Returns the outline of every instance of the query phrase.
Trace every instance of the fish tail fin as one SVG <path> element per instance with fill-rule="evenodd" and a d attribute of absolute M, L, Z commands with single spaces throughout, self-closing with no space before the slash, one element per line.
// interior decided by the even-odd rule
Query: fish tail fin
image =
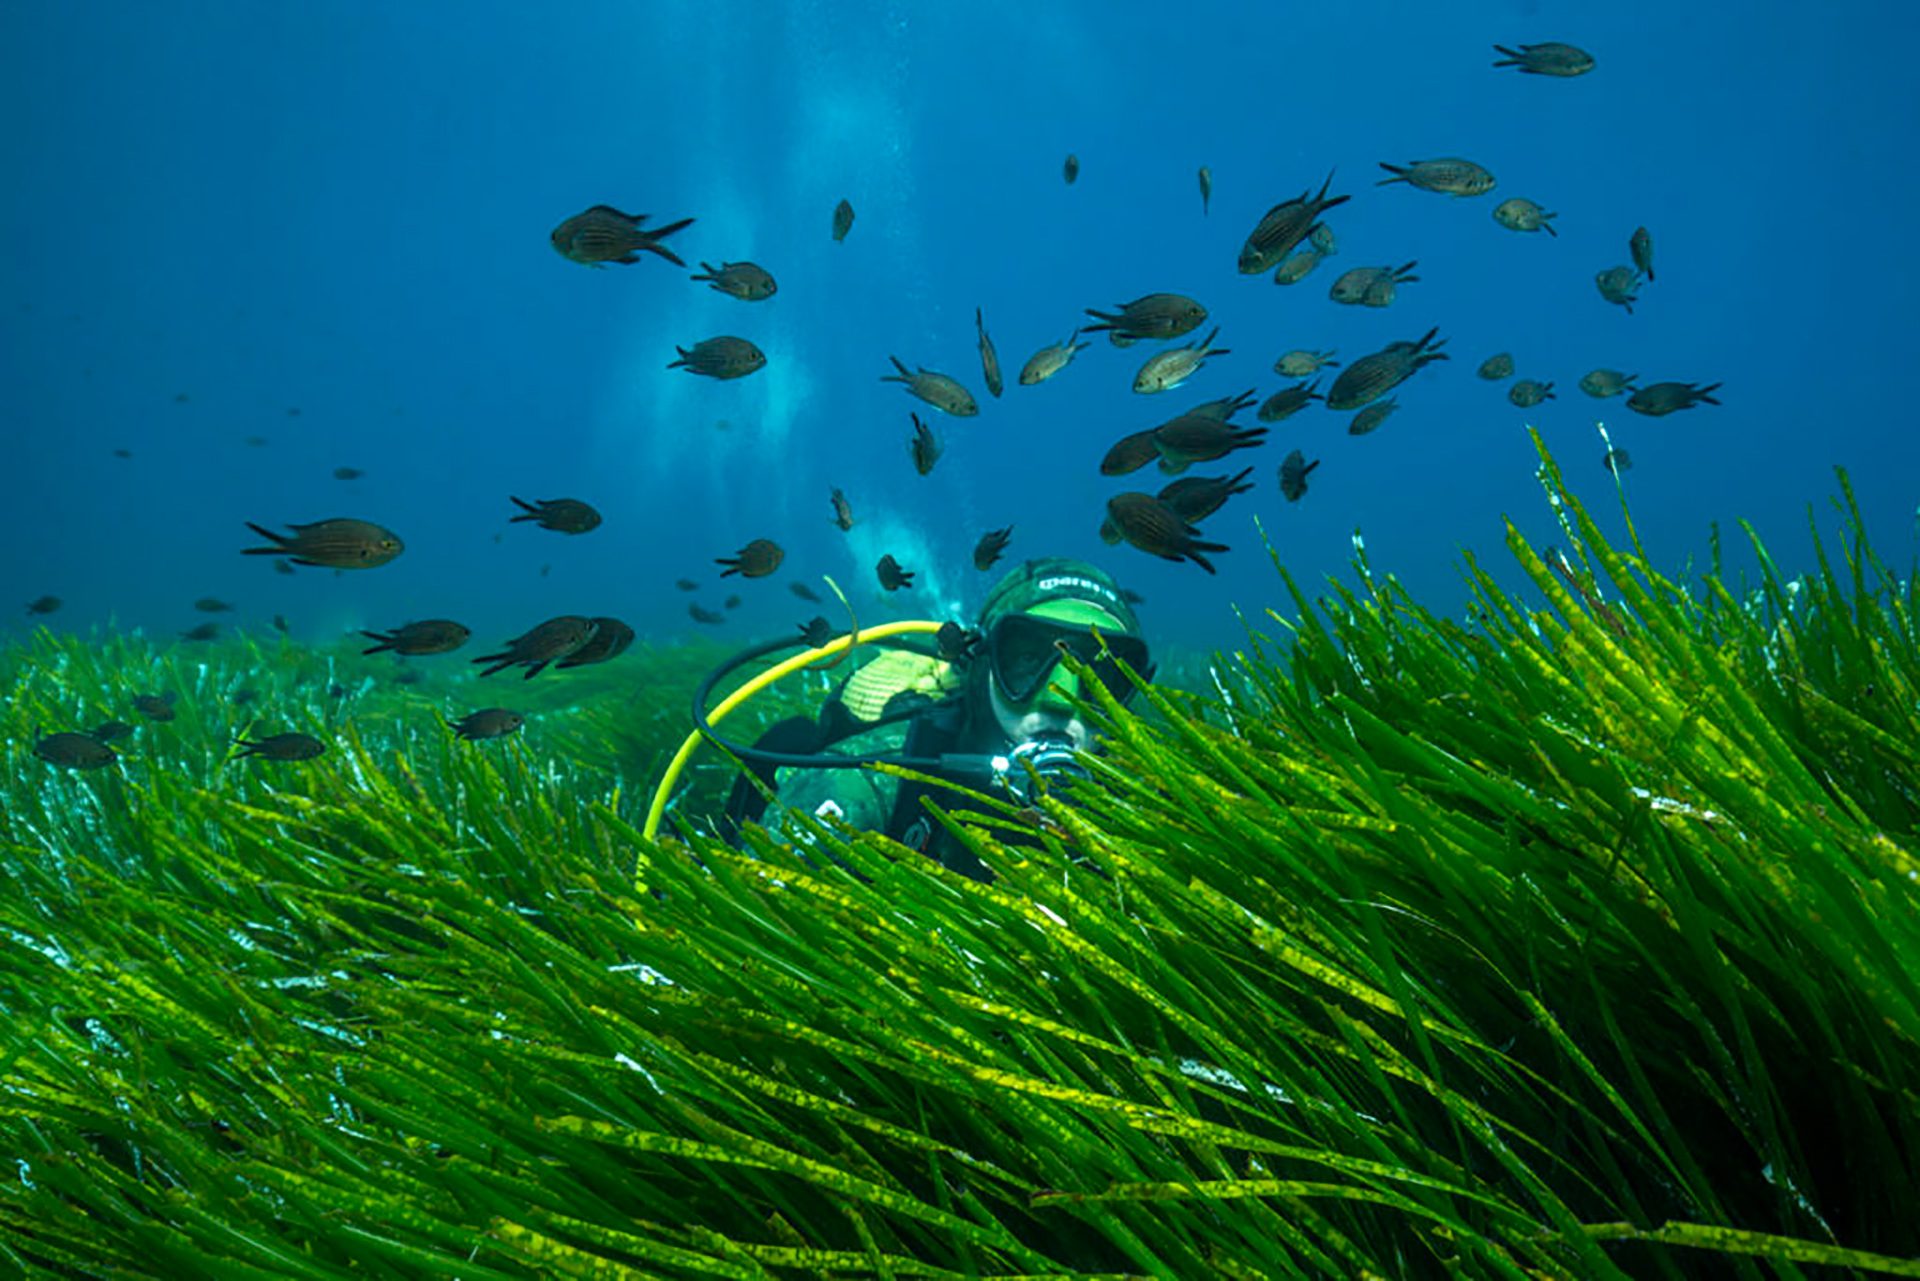
<path fill-rule="evenodd" d="M 880 381 L 897 381 L 906 383 L 911 381 L 911 374 L 904 365 L 897 357 L 890 354 L 889 359 L 898 373 L 891 375 L 883 375 Z"/>
<path fill-rule="evenodd" d="M 701 273 L 696 273 L 691 276 L 691 280 L 698 282 L 711 282 L 717 280 L 717 271 L 712 264 L 701 261 Z"/>
<path fill-rule="evenodd" d="M 686 367 L 690 364 L 690 354 L 687 350 L 676 345 L 675 349 L 679 357 L 676 361 L 670 362 L 667 368 Z"/>
<path fill-rule="evenodd" d="M 279 554 L 296 541 L 290 537 L 273 532 L 250 522 L 245 522 L 248 528 L 256 534 L 270 542 L 272 546 L 242 549 L 242 554 L 251 555 L 266 555 Z"/>
<path fill-rule="evenodd" d="M 1705 387 L 1695 394 L 1695 400 L 1718 406 L 1722 403 L 1711 394 L 1724 384 L 1718 382 Z"/>
<path fill-rule="evenodd" d="M 1379 162 L 1379 166 L 1390 173 L 1390 177 L 1377 181 L 1375 185 L 1386 185 L 1395 182 L 1408 180 L 1406 167 L 1397 166 L 1383 162 Z"/>
<path fill-rule="evenodd" d="M 360 635 L 378 642 L 373 646 L 362 651 L 363 656 L 394 648 L 392 636 L 370 631 L 362 631 Z"/>
<path fill-rule="evenodd" d="M 685 261 L 666 247 L 650 241 L 644 247 L 650 251 L 655 253 L 677 266 L 683 267 L 687 265 Z M 621 260 L 624 261 L 638 261 L 636 257 Z"/>
<path fill-rule="evenodd" d="M 1491 65 L 1498 67 L 1522 65 L 1524 61 L 1522 55 L 1513 50 L 1495 44 L 1494 49 L 1503 57 Z"/>

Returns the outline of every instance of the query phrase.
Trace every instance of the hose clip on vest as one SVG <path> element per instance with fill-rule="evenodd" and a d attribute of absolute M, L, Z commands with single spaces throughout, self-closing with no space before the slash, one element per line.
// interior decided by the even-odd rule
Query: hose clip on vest
<path fill-rule="evenodd" d="M 1071 741 L 1066 735 L 1044 734 L 1020 743 L 1004 755 L 995 755 L 991 761 L 995 781 L 1023 805 L 1031 805 L 1038 796 L 1061 784 L 1090 778 L 1090 773 L 1079 762 Z"/>

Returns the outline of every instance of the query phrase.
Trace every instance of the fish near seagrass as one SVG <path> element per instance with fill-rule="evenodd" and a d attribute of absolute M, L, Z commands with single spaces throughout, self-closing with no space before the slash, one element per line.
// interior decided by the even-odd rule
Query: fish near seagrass
<path fill-rule="evenodd" d="M 1585 74 L 1595 66 L 1594 56 L 1579 48 L 1560 41 L 1520 45 L 1517 50 L 1497 45 L 1493 46 L 1502 57 L 1491 65 L 1495 67 L 1516 66 L 1522 73 L 1566 78 Z"/>
<path fill-rule="evenodd" d="M 1251 490 L 1253 486 L 1247 480 L 1253 469 L 1249 467 L 1232 476 L 1190 477 L 1172 481 L 1161 489 L 1156 497 L 1190 525 L 1196 525 L 1217 511 L 1231 496 Z"/>
<path fill-rule="evenodd" d="M 1238 269 L 1241 274 L 1257 274 L 1275 266 L 1306 238 L 1322 213 L 1351 199 L 1348 195 L 1326 196 L 1334 175 L 1330 172 L 1318 195 L 1314 197 L 1303 191 L 1301 195 L 1272 207 L 1249 234 L 1238 256 Z"/>
<path fill-rule="evenodd" d="M 518 730 L 525 724 L 525 717 L 520 713 L 504 708 L 492 707 L 471 712 L 450 726 L 457 738 L 466 741 L 479 741 L 505 736 Z"/>
<path fill-rule="evenodd" d="M 102 768 L 112 764 L 118 759 L 118 754 L 93 735 L 69 731 L 62 731 L 40 737 L 33 746 L 33 754 L 40 759 L 54 765 L 73 770 L 88 771 Z"/>
<path fill-rule="evenodd" d="M 989 531 L 981 536 L 973 549 L 972 560 L 977 570 L 985 571 L 1000 559 L 1011 538 L 1013 526 L 1009 526 L 1003 529 Z"/>
<path fill-rule="evenodd" d="M 750 578 L 764 577 L 774 572 L 784 560 L 784 550 L 771 540 L 764 538 L 753 539 L 732 558 L 715 558 L 715 563 L 726 567 L 721 574 L 722 578 L 735 574 Z"/>
<path fill-rule="evenodd" d="M 1169 506 L 1152 495 L 1130 492 L 1115 496 L 1107 501 L 1106 527 L 1137 549 L 1171 561 L 1190 560 L 1210 574 L 1217 572 L 1203 554 L 1230 550 L 1226 545 L 1203 541 L 1198 537 L 1199 531 L 1186 522 Z"/>
<path fill-rule="evenodd" d="M 474 664 L 492 664 L 479 674 L 489 676 L 509 666 L 522 664 L 528 668 L 523 678 L 530 679 L 551 663 L 569 656 L 588 642 L 593 632 L 593 620 L 583 616 L 560 616 L 544 622 L 509 642 L 503 651 L 471 660 Z"/>
<path fill-rule="evenodd" d="M 1229 354 L 1231 349 L 1211 347 L 1219 331 L 1217 325 L 1203 340 L 1161 352 L 1150 358 L 1141 368 L 1133 381 L 1132 390 L 1140 394 L 1154 394 L 1180 385 L 1200 369 L 1208 357 Z"/>
<path fill-rule="evenodd" d="M 1105 312 L 1090 307 L 1084 311 L 1097 322 L 1082 326 L 1082 332 L 1109 331 L 1114 340 L 1157 340 L 1178 337 L 1192 331 L 1208 318 L 1207 308 L 1191 298 L 1171 293 L 1155 293 L 1118 305 L 1115 311 Z"/>
<path fill-rule="evenodd" d="M 822 603 L 821 597 L 803 582 L 796 581 L 789 584 L 790 592 L 800 599 L 812 603 Z"/>
<path fill-rule="evenodd" d="M 610 262 L 629 264 L 639 262 L 639 251 L 652 252 L 679 266 L 685 266 L 684 261 L 660 243 L 662 239 L 683 229 L 695 220 L 687 218 L 650 230 L 643 227 L 648 215 L 630 215 L 606 205 L 597 205 L 562 222 L 550 235 L 556 252 L 572 261 L 594 267 L 601 267 Z"/>
<path fill-rule="evenodd" d="M 1278 475 L 1280 489 L 1288 502 L 1297 502 L 1307 491 L 1306 477 L 1321 463 L 1318 459 L 1308 462 L 1301 451 L 1297 449 L 1290 452 L 1280 466 Z"/>
<path fill-rule="evenodd" d="M 270 546 L 243 549 L 242 555 L 285 555 L 295 564 L 338 569 L 372 568 L 388 563 L 404 551 L 404 543 L 391 531 L 370 522 L 349 518 L 334 518 L 307 524 L 290 524 L 292 536 L 277 534 L 247 521 L 247 528 L 271 542 Z"/>
<path fill-rule="evenodd" d="M 976 306 L 977 341 L 985 384 L 991 395 L 998 399 L 1002 394 L 1004 385 L 1002 373 L 995 348 L 984 326 L 982 311 Z"/>
<path fill-rule="evenodd" d="M 40 616 L 49 615 L 59 610 L 63 603 L 61 598 L 50 595 L 44 595 L 27 603 L 26 614 Z"/>
<path fill-rule="evenodd" d="M 634 629 L 620 619 L 602 616 L 590 618 L 594 630 L 587 642 L 556 664 L 556 669 L 566 669 L 605 662 L 615 658 L 629 648 L 635 639 Z"/>
<path fill-rule="evenodd" d="M 748 340 L 734 336 L 722 335 L 700 341 L 690 349 L 675 347 L 679 359 L 669 363 L 668 368 L 685 368 L 691 373 L 721 380 L 733 380 L 753 373 L 766 365 L 766 357 L 757 346 Z"/>
<path fill-rule="evenodd" d="M 602 517 L 596 509 L 584 501 L 570 498 L 539 500 L 531 503 L 510 495 L 510 500 L 523 511 L 509 518 L 509 523 L 529 521 L 536 523 L 540 528 L 575 535 L 591 531 L 601 525 Z"/>
<path fill-rule="evenodd" d="M 724 262 L 717 268 L 706 262 L 701 263 L 702 271 L 691 276 L 692 281 L 708 283 L 711 289 L 739 300 L 748 302 L 765 300 L 777 292 L 777 285 L 772 275 L 760 266 L 749 261 L 736 262 Z"/>
<path fill-rule="evenodd" d="M 407 656 L 423 656 L 447 653 L 462 647 L 470 637 L 470 629 L 456 621 L 444 619 L 430 619 L 409 623 L 387 632 L 361 631 L 361 635 L 377 643 L 361 652 L 365 655 L 386 651 Z"/>
<path fill-rule="evenodd" d="M 697 603 L 690 603 L 688 610 L 690 616 L 695 621 L 702 624 L 713 625 L 724 623 L 726 619 L 724 614 L 706 609 Z"/>
<path fill-rule="evenodd" d="M 910 588 L 916 572 L 903 569 L 891 554 L 885 554 L 876 566 L 877 577 L 883 589 L 890 592 L 904 588 Z"/>
<path fill-rule="evenodd" d="M 889 356 L 897 372 L 881 376 L 881 380 L 902 383 L 911 394 L 938 409 L 953 416 L 968 417 L 977 415 L 978 407 L 974 398 L 964 386 L 949 376 L 922 368 L 910 372 L 897 357 Z"/>
<path fill-rule="evenodd" d="M 1581 390 L 1591 397 L 1599 399 L 1609 398 L 1622 392 L 1634 390 L 1633 384 L 1638 374 L 1623 374 L 1619 371 L 1606 368 L 1596 368 L 1583 375 L 1578 384 Z"/>
<path fill-rule="evenodd" d="M 235 745 L 240 748 L 238 755 L 244 757 L 255 756 L 269 761 L 296 762 L 314 759 L 326 752 L 326 745 L 313 736 L 297 732 L 286 732 L 258 740 L 241 739 Z"/>
<path fill-rule="evenodd" d="M 1376 186 L 1400 182 L 1425 190 L 1457 197 L 1477 196 L 1493 189 L 1497 182 L 1491 172 L 1475 162 L 1457 157 L 1443 157 L 1416 161 L 1404 166 L 1396 166 L 1380 161 L 1380 167 L 1388 171 L 1391 177 L 1377 181 Z"/>

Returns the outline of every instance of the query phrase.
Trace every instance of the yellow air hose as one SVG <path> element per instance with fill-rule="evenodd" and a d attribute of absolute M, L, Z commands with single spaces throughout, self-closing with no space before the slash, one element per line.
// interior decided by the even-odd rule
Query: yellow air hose
<path fill-rule="evenodd" d="M 748 681 L 723 700 L 707 714 L 708 725 L 714 725 L 756 693 L 790 673 L 807 667 L 826 657 L 858 644 L 902 634 L 938 632 L 943 623 L 922 620 L 889 623 L 843 635 L 823 645 L 794 655 Z M 705 735 L 697 726 L 686 738 L 671 761 L 653 797 L 642 831 L 643 836 L 650 841 L 654 839 L 664 816 L 668 799 L 674 785 Z"/>

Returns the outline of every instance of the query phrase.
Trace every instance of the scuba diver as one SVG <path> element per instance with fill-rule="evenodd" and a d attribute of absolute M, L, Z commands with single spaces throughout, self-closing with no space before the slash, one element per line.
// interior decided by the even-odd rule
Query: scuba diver
<path fill-rule="evenodd" d="M 987 595 L 972 633 L 952 623 L 941 625 L 937 646 L 926 643 L 934 624 L 906 624 L 919 633 L 910 640 L 860 641 L 879 651 L 840 683 L 817 717 L 795 717 L 772 726 L 750 747 L 724 742 L 705 720 L 705 698 L 721 675 L 755 657 L 808 642 L 783 640 L 749 650 L 709 677 L 696 696 L 696 718 L 707 735 L 734 752 L 749 771 L 735 780 L 722 823 L 722 835 L 731 842 L 744 822 L 780 829 L 788 814 L 807 814 L 886 835 L 968 877 L 990 881 L 990 871 L 927 812 L 922 798 L 939 798 L 941 787 L 860 766 L 891 762 L 975 790 L 1004 793 L 1022 805 L 1046 787 L 1087 775 L 1075 754 L 1097 750 L 1093 733 L 1071 705 L 1084 677 L 1100 680 L 1122 704 L 1136 692 L 1121 664 L 1146 681 L 1153 671 L 1135 613 L 1109 575 L 1080 560 L 1048 558 L 1028 561 L 1006 574 Z M 1064 651 L 1076 656 L 1084 671 L 1070 671 L 1060 660 Z"/>

